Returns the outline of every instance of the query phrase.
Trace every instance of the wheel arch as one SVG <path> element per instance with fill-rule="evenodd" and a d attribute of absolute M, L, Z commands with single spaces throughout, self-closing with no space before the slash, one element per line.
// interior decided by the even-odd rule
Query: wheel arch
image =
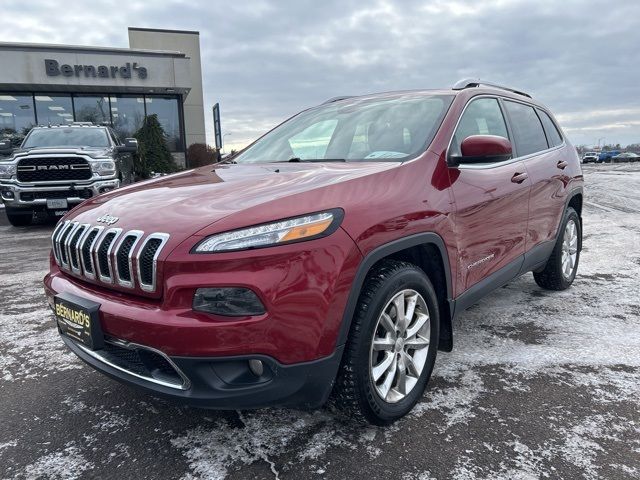
<path fill-rule="evenodd" d="M 438 297 L 440 316 L 440 335 L 438 349 L 451 352 L 453 340 L 452 335 L 451 314 L 452 290 L 450 265 L 444 240 L 437 234 L 432 232 L 426 232 L 402 238 L 380 246 L 375 249 L 366 256 L 360 264 L 353 281 L 345 309 L 338 338 L 337 345 L 343 345 L 347 341 L 352 321 L 361 291 L 367 276 L 373 267 L 381 261 L 387 259 L 403 260 L 414 264 L 421 268 L 429 278 L 435 289 Z"/>

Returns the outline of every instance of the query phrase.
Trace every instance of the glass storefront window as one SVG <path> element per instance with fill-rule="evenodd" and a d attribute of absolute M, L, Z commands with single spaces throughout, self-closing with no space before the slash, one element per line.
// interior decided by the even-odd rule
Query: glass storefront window
<path fill-rule="evenodd" d="M 17 95 L 0 93 L 0 138 L 9 138 L 14 146 L 19 146 L 24 137 L 35 123 L 35 114 L 33 106 L 33 97 L 30 95 Z"/>
<path fill-rule="evenodd" d="M 139 130 L 143 123 L 145 115 L 144 97 L 126 96 L 111 96 L 111 112 L 113 128 L 121 139 L 130 138 Z"/>
<path fill-rule="evenodd" d="M 111 123 L 110 106 L 109 97 L 103 96 L 74 95 L 74 100 L 75 120 L 78 122 L 91 122 L 95 124 Z"/>
<path fill-rule="evenodd" d="M 37 120 L 40 125 L 58 125 L 72 123 L 74 120 L 72 103 L 70 94 L 66 96 L 56 95 L 36 95 L 35 97 Z"/>
<path fill-rule="evenodd" d="M 180 125 L 178 101 L 176 97 L 146 96 L 146 109 L 147 115 L 151 115 L 156 114 L 160 123 L 165 131 L 168 146 L 170 151 L 175 152 L 183 151 L 183 144 L 180 133 Z"/>

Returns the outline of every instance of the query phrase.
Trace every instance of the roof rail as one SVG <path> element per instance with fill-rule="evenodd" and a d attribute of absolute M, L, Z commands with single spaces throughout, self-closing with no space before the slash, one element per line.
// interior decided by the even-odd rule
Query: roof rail
<path fill-rule="evenodd" d="M 527 97 L 532 99 L 531 95 L 519 90 L 513 89 L 512 88 L 497 84 L 480 80 L 475 78 L 466 78 L 456 82 L 452 88 L 454 90 L 461 90 L 469 88 L 484 86 L 495 88 L 507 91 Z"/>
<path fill-rule="evenodd" d="M 339 101 L 351 98 L 353 98 L 353 95 L 348 95 L 350 96 L 339 96 L 331 98 L 322 103 L 322 105 L 327 104 L 333 103 Z"/>

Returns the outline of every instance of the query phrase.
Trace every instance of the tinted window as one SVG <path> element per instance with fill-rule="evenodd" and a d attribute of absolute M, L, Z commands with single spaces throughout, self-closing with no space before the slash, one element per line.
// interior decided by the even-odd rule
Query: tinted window
<path fill-rule="evenodd" d="M 545 132 L 547 135 L 547 139 L 550 146 L 556 146 L 561 145 L 563 141 L 561 136 L 557 128 L 547 113 L 538 109 L 538 113 L 544 127 Z"/>
<path fill-rule="evenodd" d="M 522 104 L 509 101 L 504 101 L 505 105 L 510 118 L 518 156 L 523 156 L 547 149 L 548 147 L 544 131 L 539 119 L 535 111 L 532 107 Z"/>
<path fill-rule="evenodd" d="M 156 114 L 159 122 L 163 128 L 166 136 L 168 146 L 171 151 L 183 151 L 183 145 L 180 133 L 180 126 L 178 110 L 178 100 L 174 97 L 155 97 L 145 96 L 146 106 L 146 115 L 151 115 Z"/>
<path fill-rule="evenodd" d="M 350 161 L 402 161 L 422 152 L 432 140 L 452 99 L 446 96 L 405 93 L 383 98 L 358 97 L 324 105 L 302 112 L 268 133 L 234 159 L 239 163 L 252 163 L 286 161 L 295 156 L 304 160 L 343 159 Z"/>
<path fill-rule="evenodd" d="M 111 99 L 112 124 L 114 129 L 120 138 L 131 138 L 139 130 L 143 123 L 145 116 L 145 102 L 144 97 L 140 96 L 136 97 L 126 96 L 112 96 Z"/>
<path fill-rule="evenodd" d="M 450 151 L 450 155 L 457 156 L 461 155 L 460 145 L 465 138 L 474 135 L 494 135 L 508 138 L 507 130 L 504 118 L 497 100 L 493 98 L 482 98 L 472 101 L 466 108 L 461 118 L 453 138 Z"/>
<path fill-rule="evenodd" d="M 32 96 L 24 96 L 0 93 L 0 139 L 10 139 L 13 146 L 18 147 L 25 136 L 35 123 L 35 116 Z"/>
<path fill-rule="evenodd" d="M 104 96 L 83 96 L 74 96 L 75 117 L 77 122 L 91 122 L 95 124 L 101 124 L 111 122 L 109 98 Z"/>
<path fill-rule="evenodd" d="M 69 146 L 78 147 L 109 147 L 109 143 L 106 128 L 94 128 L 72 127 L 70 128 L 50 128 L 34 129 L 27 137 L 23 146 L 24 148 L 39 147 L 65 147 Z"/>
<path fill-rule="evenodd" d="M 61 125 L 71 123 L 74 121 L 72 102 L 70 96 L 36 95 L 35 100 L 38 124 L 43 125 Z"/>

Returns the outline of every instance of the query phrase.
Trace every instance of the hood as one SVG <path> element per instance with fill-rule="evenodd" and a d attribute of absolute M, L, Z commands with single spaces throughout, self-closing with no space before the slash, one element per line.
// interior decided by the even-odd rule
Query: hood
<path fill-rule="evenodd" d="M 329 208 L 341 207 L 341 200 L 339 193 L 350 189 L 334 190 L 330 193 L 320 194 L 323 189 L 397 167 L 400 162 L 377 162 L 355 163 L 310 163 L 209 166 L 143 182 L 116 190 L 87 201 L 69 213 L 67 217 L 83 223 L 96 224 L 97 219 L 106 214 L 119 219 L 112 226 L 126 230 L 137 229 L 147 232 L 158 232 L 169 233 L 174 241 L 190 237 L 223 218 L 242 213 L 233 227 L 226 221 L 224 228 L 238 228 L 265 221 L 270 221 Z"/>
<path fill-rule="evenodd" d="M 30 147 L 32 148 L 18 149 L 14 150 L 10 156 L 6 157 L 7 160 L 17 160 L 22 157 L 33 154 L 38 155 L 83 155 L 95 158 L 99 158 L 109 156 L 113 151 L 112 147 Z"/>

